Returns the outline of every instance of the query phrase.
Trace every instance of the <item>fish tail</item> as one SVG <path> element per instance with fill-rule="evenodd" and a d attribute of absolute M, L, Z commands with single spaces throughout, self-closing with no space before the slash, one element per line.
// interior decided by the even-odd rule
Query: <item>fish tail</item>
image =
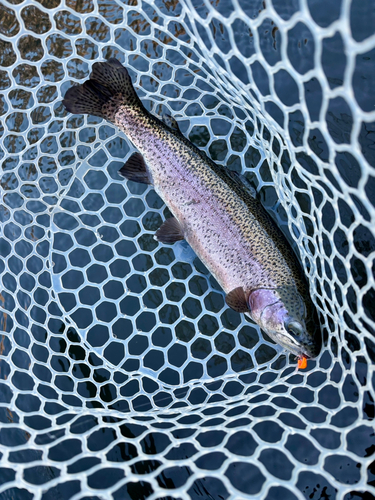
<path fill-rule="evenodd" d="M 104 62 L 98 62 L 93 64 L 91 78 L 82 84 L 72 87 L 67 91 L 63 100 L 63 104 L 68 111 L 75 114 L 89 114 L 109 119 L 112 112 L 116 112 L 117 106 L 107 106 L 111 100 L 121 100 L 122 103 L 133 104 L 140 104 L 140 101 L 133 87 L 130 76 L 126 68 L 116 59 L 112 58 Z"/>

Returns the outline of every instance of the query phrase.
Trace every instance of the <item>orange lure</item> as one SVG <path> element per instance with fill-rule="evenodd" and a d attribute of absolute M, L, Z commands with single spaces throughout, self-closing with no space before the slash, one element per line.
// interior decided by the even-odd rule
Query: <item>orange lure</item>
<path fill-rule="evenodd" d="M 307 359 L 306 357 L 302 355 L 298 360 L 298 365 L 297 363 L 298 369 L 305 369 L 307 366 Z"/>

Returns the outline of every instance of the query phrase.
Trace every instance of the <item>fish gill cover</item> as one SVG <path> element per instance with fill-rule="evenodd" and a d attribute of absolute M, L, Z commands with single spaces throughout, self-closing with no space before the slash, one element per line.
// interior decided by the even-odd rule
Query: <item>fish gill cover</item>
<path fill-rule="evenodd" d="M 50 0 L 23 2 L 3 0 L 0 6 L 1 219 L 0 372 L 0 443 L 1 447 L 0 498 L 186 498 L 338 498 L 347 500 L 374 495 L 374 409 L 375 315 L 374 311 L 375 221 L 374 94 L 375 14 L 372 2 L 223 1 L 137 2 Z M 154 113 L 174 115 L 183 133 L 217 162 L 246 176 L 300 255 L 326 337 L 321 355 L 303 371 L 296 372 L 296 360 L 263 336 L 252 322 L 227 308 L 220 289 L 184 242 L 163 246 L 152 238 L 168 212 L 152 188 L 125 181 L 116 173 L 135 150 L 126 137 L 100 118 L 69 115 L 60 102 L 69 86 L 87 80 L 94 62 L 113 57 L 125 64 L 146 107 Z"/>

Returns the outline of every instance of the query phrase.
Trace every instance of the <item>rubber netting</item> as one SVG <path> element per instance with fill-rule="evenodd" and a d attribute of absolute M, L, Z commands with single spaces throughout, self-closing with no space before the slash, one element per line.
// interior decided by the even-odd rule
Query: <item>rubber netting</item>
<path fill-rule="evenodd" d="M 0 0 L 1 223 L 0 368 L 0 499 L 245 499 L 357 499 L 375 496 L 374 436 L 375 288 L 375 169 L 375 11 L 373 1 L 259 0 L 64 0 Z M 151 187 L 124 181 L 116 172 L 135 150 L 126 137 L 110 124 L 93 117 L 69 115 L 60 102 L 69 87 L 88 78 L 93 62 L 116 56 L 129 68 L 136 89 L 151 112 L 175 116 L 183 133 L 217 162 L 244 174 L 299 253 L 321 321 L 325 342 L 321 355 L 303 371 L 296 371 L 296 361 L 262 335 L 253 322 L 225 307 L 223 292 L 185 243 L 161 245 L 152 238 L 168 211 Z"/>

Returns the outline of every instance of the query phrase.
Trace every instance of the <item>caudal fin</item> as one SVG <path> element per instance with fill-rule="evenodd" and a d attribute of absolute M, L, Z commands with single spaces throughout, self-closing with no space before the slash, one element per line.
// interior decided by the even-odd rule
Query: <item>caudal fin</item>
<path fill-rule="evenodd" d="M 63 100 L 63 104 L 68 111 L 75 114 L 88 114 L 97 116 L 109 119 L 110 109 L 103 109 L 103 106 L 116 96 L 129 103 L 129 101 L 140 102 L 135 92 L 128 72 L 124 66 L 116 59 L 112 58 L 104 62 L 98 62 L 93 65 L 90 79 L 82 84 L 70 88 L 66 93 Z"/>

